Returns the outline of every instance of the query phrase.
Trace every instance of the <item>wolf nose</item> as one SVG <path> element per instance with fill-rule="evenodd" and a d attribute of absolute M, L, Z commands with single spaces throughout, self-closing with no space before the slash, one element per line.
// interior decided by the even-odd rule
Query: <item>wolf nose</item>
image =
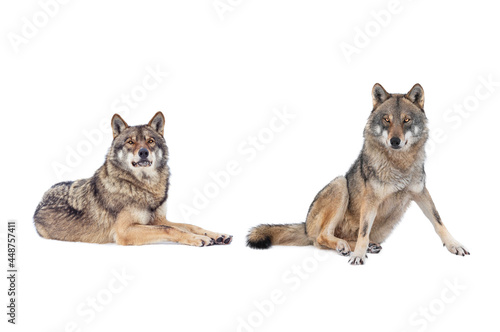
<path fill-rule="evenodd" d="M 141 148 L 138 153 L 139 157 L 142 159 L 146 159 L 149 155 L 149 151 L 145 148 Z"/>
<path fill-rule="evenodd" d="M 400 138 L 396 137 L 394 137 L 390 139 L 390 143 L 392 147 L 397 147 L 399 146 L 401 142 Z"/>

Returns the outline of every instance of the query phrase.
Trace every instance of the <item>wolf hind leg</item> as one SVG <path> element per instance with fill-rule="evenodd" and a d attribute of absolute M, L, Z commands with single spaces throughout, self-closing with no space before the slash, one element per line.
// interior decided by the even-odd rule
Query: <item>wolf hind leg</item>
<path fill-rule="evenodd" d="M 316 239 L 314 241 L 315 246 L 322 248 L 326 247 L 332 249 L 337 250 L 341 255 L 346 256 L 350 254 L 351 248 L 348 242 L 334 235 L 337 227 L 344 219 L 349 200 L 346 178 L 341 176 L 336 178 L 320 191 L 314 200 L 310 207 L 306 222 L 308 235 Z"/>
<path fill-rule="evenodd" d="M 35 226 L 36 230 L 39 235 L 40 236 L 44 238 L 49 239 L 51 238 L 48 232 L 42 224 L 43 223 L 37 222 L 35 222 Z"/>

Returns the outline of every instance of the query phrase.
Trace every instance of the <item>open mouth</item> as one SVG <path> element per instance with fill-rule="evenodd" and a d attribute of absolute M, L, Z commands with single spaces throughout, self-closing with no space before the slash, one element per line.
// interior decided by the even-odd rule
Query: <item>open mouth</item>
<path fill-rule="evenodd" d="M 147 160 L 139 160 L 141 161 L 137 162 L 132 161 L 132 166 L 135 167 L 150 167 L 152 163 L 153 162 L 151 162 Z"/>

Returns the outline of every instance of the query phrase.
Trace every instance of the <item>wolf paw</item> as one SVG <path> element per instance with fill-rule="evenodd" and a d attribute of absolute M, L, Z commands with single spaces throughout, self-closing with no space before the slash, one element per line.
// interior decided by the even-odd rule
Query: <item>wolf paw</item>
<path fill-rule="evenodd" d="M 193 245 L 200 247 L 204 247 L 211 246 L 215 244 L 215 242 L 212 238 L 205 236 L 198 236 L 200 237 L 195 240 L 195 244 Z"/>
<path fill-rule="evenodd" d="M 376 243 L 369 243 L 367 250 L 368 253 L 375 254 L 379 253 L 382 249 L 382 248 L 383 247 Z"/>
<path fill-rule="evenodd" d="M 461 255 L 461 256 L 470 255 L 470 253 L 464 246 L 457 242 L 450 242 L 452 243 L 444 244 L 443 244 L 452 254 Z"/>
<path fill-rule="evenodd" d="M 365 261 L 366 261 L 367 257 L 366 255 L 363 255 L 364 257 L 359 256 L 355 255 L 353 255 L 349 260 L 349 264 L 354 265 L 364 265 Z"/>
<path fill-rule="evenodd" d="M 223 235 L 220 235 L 216 238 L 215 243 L 217 245 L 223 245 L 230 244 L 232 241 L 233 236 L 231 235 L 221 234 Z"/>
<path fill-rule="evenodd" d="M 336 249 L 339 254 L 343 256 L 347 256 L 350 255 L 351 251 L 349 244 L 344 240 L 338 240 L 337 243 Z"/>

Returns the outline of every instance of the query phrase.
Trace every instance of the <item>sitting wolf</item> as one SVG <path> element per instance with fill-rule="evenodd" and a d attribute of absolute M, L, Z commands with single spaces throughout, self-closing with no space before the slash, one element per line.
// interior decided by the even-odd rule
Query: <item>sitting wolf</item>
<path fill-rule="evenodd" d="M 350 263 L 354 265 L 364 264 L 366 252 L 377 253 L 382 249 L 380 245 L 390 234 L 407 209 L 411 201 L 415 201 L 433 225 L 442 242 L 450 252 L 461 256 L 469 255 L 468 250 L 454 239 L 443 224 L 426 187 L 424 167 L 425 153 L 424 146 L 428 138 L 427 120 L 424 110 L 424 90 L 418 83 L 406 94 L 390 94 L 379 84 L 375 84 L 372 90 L 373 108 L 364 130 L 364 144 L 359 156 L 345 176 L 337 177 L 318 193 L 311 205 L 305 223 L 282 225 L 261 225 L 252 229 L 248 235 L 248 246 L 258 249 L 266 249 L 273 245 L 314 245 L 323 248 L 335 249 L 343 255 L 350 255 Z"/>

